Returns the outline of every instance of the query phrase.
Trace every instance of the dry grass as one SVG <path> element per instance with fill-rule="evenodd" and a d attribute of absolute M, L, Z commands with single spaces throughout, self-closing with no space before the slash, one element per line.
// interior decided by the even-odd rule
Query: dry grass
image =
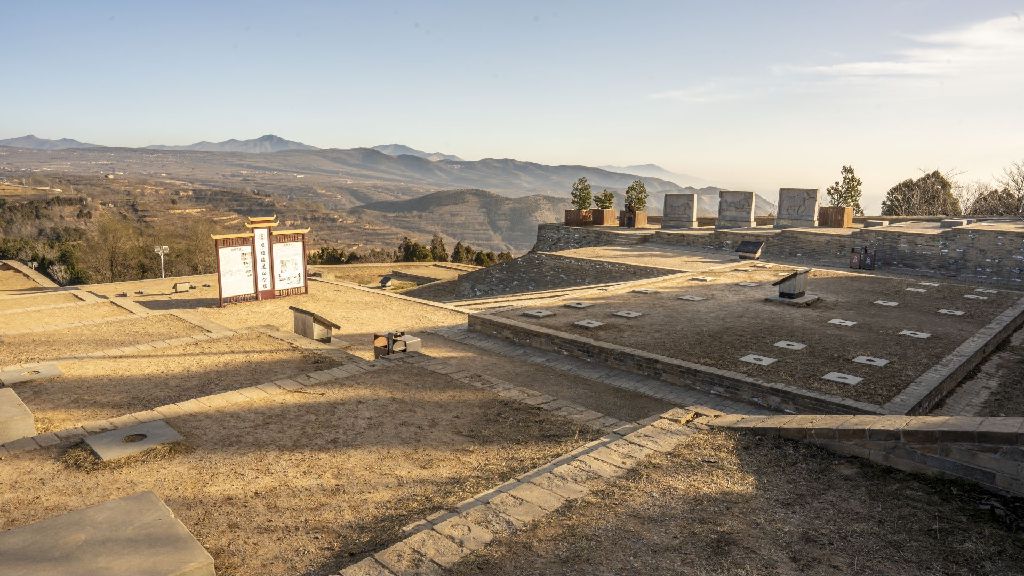
<path fill-rule="evenodd" d="M 42 432 L 74 427 L 88 421 L 110 418 L 167 404 L 271 381 L 303 373 L 331 368 L 338 363 L 313 352 L 299 349 L 281 340 L 260 333 L 246 333 L 241 335 L 129 355 L 62 363 L 63 376 L 52 380 L 28 382 L 13 387 L 35 416 L 37 429 Z"/>
<path fill-rule="evenodd" d="M 3 314 L 0 318 L 0 334 L 16 332 L 40 327 L 57 326 L 69 323 L 131 315 L 128 311 L 112 303 L 106 302 L 97 302 L 57 309 L 28 312 L 15 312 Z"/>
<path fill-rule="evenodd" d="M 908 475 L 789 441 L 711 431 L 691 437 L 672 454 L 652 460 L 621 482 L 580 502 L 565 507 L 524 533 L 499 541 L 456 566 L 455 574 L 524 575 L 547 574 L 584 575 L 636 574 L 763 575 L 899 574 L 904 575 L 1007 575 L 1024 573 L 1024 541 L 987 510 L 994 499 L 970 486 Z"/>
<path fill-rule="evenodd" d="M 47 360 L 131 345 L 198 334 L 204 331 L 194 325 L 171 315 L 154 315 L 145 317 L 130 316 L 109 322 L 66 329 L 60 328 L 38 333 L 26 333 L 0 337 L 0 366 Z M 44 317 L 47 313 L 43 311 L 35 313 Z"/>
<path fill-rule="evenodd" d="M 4 311 L 43 306 L 47 306 L 80 302 L 82 301 L 73 294 L 68 292 L 61 291 L 57 292 L 42 293 L 36 295 L 13 298 L 0 298 L 0 311 Z M 0 322 L 4 317 L 0 315 Z"/>
<path fill-rule="evenodd" d="M 0 295 L 10 295 L 42 288 L 37 283 L 23 274 L 13 269 L 0 265 Z"/>
<path fill-rule="evenodd" d="M 822 295 L 823 300 L 806 309 L 764 302 L 764 298 L 778 293 L 770 284 L 784 268 L 769 271 L 701 273 L 715 280 L 705 283 L 686 280 L 666 281 L 652 285 L 660 294 L 609 293 L 605 295 L 562 299 L 591 301 L 598 304 L 582 311 L 561 307 L 561 301 L 538 306 L 555 310 L 557 315 L 539 320 L 523 317 L 519 308 L 499 315 L 585 337 L 749 375 L 765 381 L 786 383 L 873 403 L 884 403 L 1021 297 L 1021 293 L 1002 290 L 985 300 L 968 300 L 962 295 L 973 293 L 973 287 L 946 283 L 939 287 L 920 286 L 916 280 L 816 270 L 809 281 L 808 292 Z M 859 385 L 850 386 L 820 379 L 831 370 L 865 378 Z M 851 362 L 859 354 L 891 360 L 883 369 Z M 751 353 L 779 359 L 769 366 L 759 366 L 738 360 Z M 572 323 L 588 317 L 607 323 L 596 329 L 574 327 Z M 807 348 L 795 351 L 774 347 L 775 342 L 783 340 L 805 343 Z M 631 310 L 645 313 L 641 318 L 628 319 L 611 316 L 616 310 Z M 899 335 L 904 328 L 933 334 L 926 340 Z M 855 327 L 844 327 L 827 324 L 833 317 L 859 322 Z M 936 313 L 941 307 L 967 311 L 963 317 Z M 684 293 L 708 298 L 698 302 L 677 300 Z M 898 301 L 898 307 L 886 307 L 872 303 L 876 300 Z M 756 287 L 737 286 L 743 280 L 762 284 Z M 925 293 L 908 292 L 907 287 L 927 289 Z"/>
<path fill-rule="evenodd" d="M 127 463 L 97 465 L 80 446 L 62 454 L 54 448 L 7 458 L 0 468 L 0 531 L 145 489 L 155 491 L 214 557 L 219 576 L 327 574 L 402 538 L 401 527 L 538 466 L 590 440 L 594 434 L 556 415 L 458 383 L 448 377 L 403 366 L 395 366 L 300 392 L 288 394 L 167 421 L 185 437 L 181 447 L 148 453 Z"/>

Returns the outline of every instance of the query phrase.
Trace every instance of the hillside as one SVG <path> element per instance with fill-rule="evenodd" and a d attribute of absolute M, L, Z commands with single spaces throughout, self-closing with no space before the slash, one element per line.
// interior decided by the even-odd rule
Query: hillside
<path fill-rule="evenodd" d="M 458 156 L 436 152 L 427 152 L 419 150 L 400 144 L 390 144 L 386 145 L 380 145 L 372 147 L 372 149 L 393 156 L 406 155 L 410 155 L 419 157 L 434 161 L 441 160 L 448 160 L 461 161 L 462 159 Z"/>
<path fill-rule="evenodd" d="M 234 152 L 260 154 L 277 152 L 285 150 L 314 150 L 318 148 L 298 142 L 287 140 L 275 135 L 265 135 L 258 138 L 246 140 L 231 139 L 216 143 L 204 141 L 187 145 L 152 145 L 145 148 L 156 150 L 183 150 L 213 152 Z"/>
<path fill-rule="evenodd" d="M 427 237 L 438 231 L 449 240 L 461 240 L 477 247 L 492 249 L 510 249 L 517 252 L 528 250 L 535 240 L 537 224 L 558 221 L 564 206 L 564 199 L 540 195 L 518 198 L 508 198 L 483 190 L 471 189 L 440 191 L 410 200 L 371 203 L 349 210 L 351 216 L 366 220 L 387 222 L 390 226 L 410 231 L 420 237 Z"/>
<path fill-rule="evenodd" d="M 100 145 L 81 142 L 73 139 L 63 138 L 57 140 L 40 138 L 34 135 L 25 135 L 27 136 L 5 139 L 0 139 L 0 146 L 38 150 L 57 150 L 101 147 Z"/>

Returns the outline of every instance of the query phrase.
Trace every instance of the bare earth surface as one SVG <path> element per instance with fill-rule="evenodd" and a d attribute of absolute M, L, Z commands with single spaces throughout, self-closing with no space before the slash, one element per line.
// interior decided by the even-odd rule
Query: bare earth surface
<path fill-rule="evenodd" d="M 161 314 L 144 317 L 132 316 L 93 325 L 68 328 L 56 328 L 45 332 L 17 334 L 3 337 L 0 347 L 0 366 L 42 361 L 131 345 L 198 334 L 203 330 L 174 316 Z"/>
<path fill-rule="evenodd" d="M 65 291 L 59 291 L 57 292 L 43 293 L 35 295 L 12 298 L 0 297 L 0 312 L 19 309 L 81 302 L 83 301 L 73 294 Z M 5 317 L 0 314 L 0 322 Z"/>
<path fill-rule="evenodd" d="M 580 575 L 823 575 L 1014 575 L 1024 573 L 1024 542 L 991 512 L 979 507 L 992 497 L 968 485 L 924 479 L 827 453 L 814 447 L 778 439 L 711 432 L 692 436 L 670 455 L 650 460 L 627 479 L 553 513 L 528 530 L 506 539 L 500 539 L 455 566 L 454 573 L 518 576 L 549 574 Z"/>
<path fill-rule="evenodd" d="M 186 439 L 173 449 L 156 450 L 116 465 L 99 465 L 80 447 L 63 454 L 47 449 L 6 458 L 0 468 L 0 531 L 143 490 L 154 490 L 214 557 L 219 576 L 328 574 L 401 538 L 401 526 L 451 505 L 553 459 L 589 440 L 592 434 L 557 416 L 459 383 L 447 377 L 402 366 L 395 366 L 344 380 L 204 414 L 168 420 Z"/>
<path fill-rule="evenodd" d="M 6 267 L 0 267 L 0 294 L 7 295 L 15 294 L 33 291 L 41 288 L 39 284 L 17 271 Z"/>
<path fill-rule="evenodd" d="M 607 385 L 541 365 L 529 363 L 433 335 L 424 335 L 424 347 L 431 356 L 444 359 L 449 363 L 460 368 L 487 375 L 564 400 L 571 401 L 603 414 L 627 421 L 635 421 L 671 409 L 673 405 L 658 399 Z"/>
<path fill-rule="evenodd" d="M 669 280 L 647 286 L 660 291 L 654 295 L 617 291 L 602 295 L 567 298 L 537 307 L 555 311 L 557 315 L 539 320 L 523 316 L 521 307 L 498 315 L 598 340 L 737 372 L 768 381 L 787 383 L 868 402 L 883 404 L 1020 298 L 1021 293 L 1002 290 L 979 301 L 963 297 L 974 293 L 974 287 L 945 283 L 938 287 L 921 285 L 917 279 L 887 278 L 815 269 L 808 282 L 808 293 L 820 294 L 823 300 L 807 308 L 764 302 L 765 297 L 779 293 L 771 284 L 790 268 L 776 267 L 745 272 L 707 272 L 699 274 L 713 281 Z M 864 378 L 858 385 L 833 383 L 820 378 L 832 370 Z M 852 362 L 854 357 L 863 355 L 887 359 L 891 363 L 881 368 Z M 765 367 L 738 360 L 749 353 L 774 358 L 778 361 Z M 595 319 L 606 324 L 593 330 L 574 326 L 573 322 L 584 319 Z M 808 345 L 803 350 L 789 350 L 774 346 L 777 341 L 794 341 Z M 578 300 L 595 303 L 592 307 L 580 310 L 562 307 L 563 303 Z M 931 338 L 919 339 L 899 335 L 902 329 L 931 333 Z M 631 319 L 611 315 L 620 310 L 642 312 L 643 316 Z M 858 322 L 847 328 L 827 323 L 833 318 Z M 964 310 L 963 317 L 939 314 L 938 309 Z M 701 301 L 678 300 L 683 294 L 707 298 Z M 895 308 L 874 304 L 876 300 L 899 302 Z M 755 287 L 739 286 L 738 282 L 757 282 Z M 923 293 L 907 291 L 907 287 L 925 289 Z"/>
<path fill-rule="evenodd" d="M 380 279 L 385 276 L 391 276 L 400 281 L 414 281 L 416 285 L 433 281 L 452 280 L 467 272 L 467 270 L 460 270 L 434 265 L 427 266 L 396 263 L 383 264 L 320 266 L 311 266 L 309 270 L 322 272 L 324 278 L 351 282 L 371 286 L 379 286 Z"/>
<path fill-rule="evenodd" d="M 211 394 L 259 384 L 304 373 L 331 368 L 339 363 L 311 351 L 299 349 L 281 340 L 259 333 L 248 333 L 231 337 L 199 342 L 179 347 L 163 348 L 136 354 L 61 363 L 63 376 L 55 379 L 27 382 L 12 387 L 35 416 L 37 429 L 42 432 L 71 428 L 89 421 L 110 418 Z"/>
<path fill-rule="evenodd" d="M 628 245 L 624 246 L 610 246 L 588 247 L 558 251 L 551 253 L 564 256 L 630 264 L 641 266 L 648 266 L 670 268 L 682 271 L 702 271 L 728 264 L 735 264 L 737 257 L 732 253 L 717 253 L 677 250 L 665 246 L 637 245 Z"/>
<path fill-rule="evenodd" d="M 131 315 L 127 310 L 109 302 L 99 302 L 95 303 L 43 311 L 6 313 L 0 316 L 0 334 L 17 332 L 44 326 L 58 326 L 64 324 L 92 320 Z"/>

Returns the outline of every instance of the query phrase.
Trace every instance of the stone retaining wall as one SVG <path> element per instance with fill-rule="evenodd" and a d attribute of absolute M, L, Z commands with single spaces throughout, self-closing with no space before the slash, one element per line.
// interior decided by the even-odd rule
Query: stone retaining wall
<path fill-rule="evenodd" d="M 767 407 L 778 411 L 844 414 L 884 414 L 883 409 L 879 406 L 779 383 L 762 381 L 739 373 L 688 362 L 618 345 L 593 340 L 558 331 L 483 314 L 471 314 L 467 325 L 471 331 L 503 338 L 518 344 L 565 354 L 611 367 L 645 375 L 652 378 Z"/>

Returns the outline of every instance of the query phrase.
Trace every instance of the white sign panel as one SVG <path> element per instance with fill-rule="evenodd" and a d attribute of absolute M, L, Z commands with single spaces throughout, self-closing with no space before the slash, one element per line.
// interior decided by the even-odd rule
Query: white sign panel
<path fill-rule="evenodd" d="M 273 248 L 274 268 L 274 288 L 278 290 L 305 287 L 303 242 L 282 242 L 274 244 Z"/>
<path fill-rule="evenodd" d="M 254 228 L 254 235 L 256 255 L 257 285 L 259 292 L 269 291 L 273 289 L 270 265 L 271 261 L 271 257 L 269 231 L 267 228 Z"/>
<path fill-rule="evenodd" d="M 220 281 L 222 296 L 226 298 L 234 296 L 254 294 L 254 275 L 252 247 L 245 244 L 245 246 L 221 247 L 218 252 L 220 271 Z"/>

